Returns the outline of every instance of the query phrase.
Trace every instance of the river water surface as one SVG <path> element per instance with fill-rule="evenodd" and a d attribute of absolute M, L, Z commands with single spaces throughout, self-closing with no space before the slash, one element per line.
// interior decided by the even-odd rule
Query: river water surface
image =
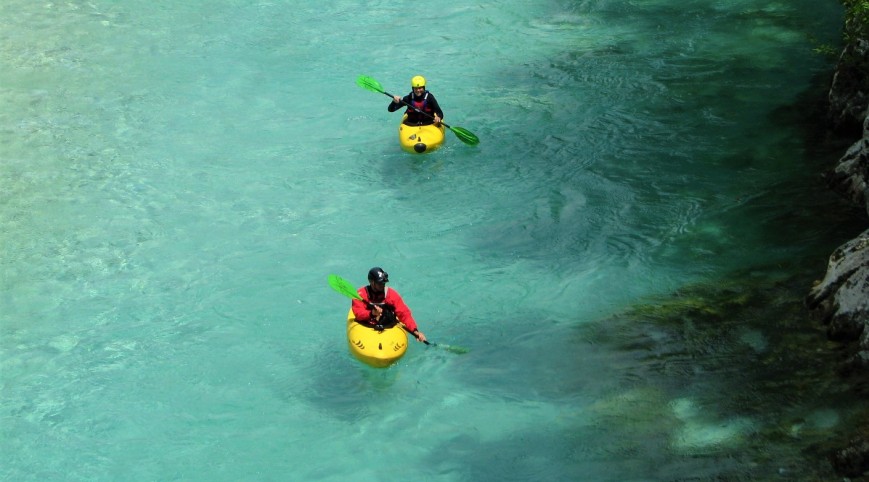
<path fill-rule="evenodd" d="M 842 9 L 836 0 L 481 1 L 440 4 L 398 1 L 252 2 L 6 1 L 0 7 L 0 425 L 0 478 L 7 480 L 699 480 L 830 475 L 824 465 L 801 453 L 801 434 L 842 427 L 842 408 L 789 400 L 787 417 L 752 410 L 755 393 L 718 392 L 716 382 L 738 381 L 744 346 L 760 354 L 775 349 L 775 341 L 754 328 L 714 346 L 724 369 L 697 380 L 697 365 L 683 367 L 694 376 L 650 377 L 624 330 L 606 333 L 606 321 L 647 299 L 755 269 L 790 277 L 796 260 L 810 260 L 818 277 L 831 250 L 855 231 L 825 213 L 840 205 L 817 176 L 840 152 L 809 147 L 801 101 L 827 79 L 834 60 L 814 53 L 814 47 L 839 43 Z M 464 356 L 413 343 L 404 359 L 386 371 L 365 367 L 348 354 L 343 321 L 349 302 L 326 284 L 333 272 L 361 286 L 370 266 L 384 267 L 431 341 L 469 348 Z M 420 157 L 401 152 L 395 139 L 399 115 L 386 112 L 387 97 L 355 86 L 357 75 L 371 75 L 389 92 L 404 94 L 417 73 L 426 76 L 450 123 L 479 135 L 480 146 L 467 146 L 449 132 L 443 149 Z M 777 443 L 751 443 L 775 428 L 784 434 Z M 809 284 L 790 293 L 796 306 Z M 751 317 L 725 321 L 751 326 Z M 678 353 L 682 342 L 665 340 Z"/>

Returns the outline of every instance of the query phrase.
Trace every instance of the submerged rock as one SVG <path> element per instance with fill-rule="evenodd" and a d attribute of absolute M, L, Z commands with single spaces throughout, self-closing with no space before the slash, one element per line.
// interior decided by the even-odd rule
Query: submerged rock
<path fill-rule="evenodd" d="M 726 447 L 736 446 L 744 442 L 746 437 L 755 431 L 754 423 L 750 419 L 743 418 L 725 420 L 689 420 L 684 425 L 675 435 L 670 447 L 680 453 L 689 454 L 701 454 L 721 452 Z"/>
<path fill-rule="evenodd" d="M 858 477 L 869 471 L 869 439 L 861 437 L 852 441 L 850 445 L 842 449 L 837 451 L 829 458 L 836 472 L 848 477 Z"/>

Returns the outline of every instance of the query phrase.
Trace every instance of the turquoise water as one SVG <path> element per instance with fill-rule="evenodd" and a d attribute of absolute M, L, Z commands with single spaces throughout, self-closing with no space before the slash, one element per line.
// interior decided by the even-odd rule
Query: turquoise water
<path fill-rule="evenodd" d="M 0 5 L 0 217 L 3 254 L 0 264 L 0 479 L 9 480 L 678 480 L 726 475 L 767 479 L 817 468 L 783 444 L 764 458 L 740 446 L 779 419 L 726 416 L 706 403 L 708 386 L 683 386 L 677 397 L 638 375 L 644 370 L 612 348 L 579 340 L 574 333 L 645 298 L 742 269 L 813 258 L 821 275 L 826 255 L 845 238 L 838 220 L 814 216 L 839 203 L 816 176 L 839 152 L 818 151 L 807 145 L 797 101 L 831 70 L 833 60 L 811 53 L 816 44 L 838 42 L 842 8 L 834 1 L 494 1 L 455 5 L 337 1 L 306 5 L 276 1 L 150 2 L 10 2 Z M 343 318 L 350 302 L 330 289 L 325 278 L 334 272 L 361 285 L 369 267 L 384 266 L 431 341 L 469 347 L 470 354 L 458 355 L 414 344 L 400 363 L 384 371 L 361 366 L 347 352 Z M 397 115 L 386 112 L 387 98 L 353 85 L 363 73 L 380 81 L 388 92 L 405 93 L 411 75 L 424 74 L 445 111 L 447 122 L 478 134 L 481 145 L 468 147 L 449 133 L 444 149 L 418 158 L 397 146 Z M 841 415 L 832 407 L 811 407 L 804 418 L 815 428 L 835 428 Z M 768 341 L 748 330 L 742 342 L 764 351 Z M 663 410 L 672 415 L 657 421 L 644 414 Z"/>

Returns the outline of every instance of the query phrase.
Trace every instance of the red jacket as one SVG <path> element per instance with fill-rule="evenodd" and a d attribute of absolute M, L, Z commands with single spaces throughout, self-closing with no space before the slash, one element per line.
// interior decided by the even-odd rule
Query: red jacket
<path fill-rule="evenodd" d="M 367 286 L 363 286 L 356 291 L 365 301 L 353 299 L 351 307 L 357 322 L 374 325 L 368 305 L 369 302 L 380 303 L 386 303 L 393 306 L 398 320 L 406 326 L 408 330 L 413 331 L 417 330 L 417 325 L 412 315 L 410 310 L 396 290 L 385 287 L 385 297 L 376 297 L 370 301 Z"/>

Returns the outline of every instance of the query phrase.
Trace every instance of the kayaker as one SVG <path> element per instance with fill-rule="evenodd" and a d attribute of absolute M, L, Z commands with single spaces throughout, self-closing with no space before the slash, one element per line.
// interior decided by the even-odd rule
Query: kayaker
<path fill-rule="evenodd" d="M 393 101 L 388 106 L 388 112 L 395 112 L 404 106 L 408 106 L 406 111 L 407 117 L 404 121 L 404 124 L 412 126 L 418 126 L 435 124 L 439 126 L 444 116 L 443 112 L 433 94 L 426 89 L 426 81 L 424 77 L 417 75 L 411 79 L 412 92 L 402 98 L 397 95 L 393 95 Z M 409 106 L 413 106 L 426 114 L 423 114 L 418 112 Z"/>
<path fill-rule="evenodd" d="M 389 327 L 400 321 L 421 343 L 426 341 L 425 335 L 419 330 L 410 310 L 396 290 L 387 288 L 385 284 L 389 282 L 387 273 L 381 267 L 374 267 L 369 270 L 368 277 L 369 285 L 360 288 L 356 291 L 364 300 L 352 299 L 352 310 L 357 322 L 374 327 Z"/>

